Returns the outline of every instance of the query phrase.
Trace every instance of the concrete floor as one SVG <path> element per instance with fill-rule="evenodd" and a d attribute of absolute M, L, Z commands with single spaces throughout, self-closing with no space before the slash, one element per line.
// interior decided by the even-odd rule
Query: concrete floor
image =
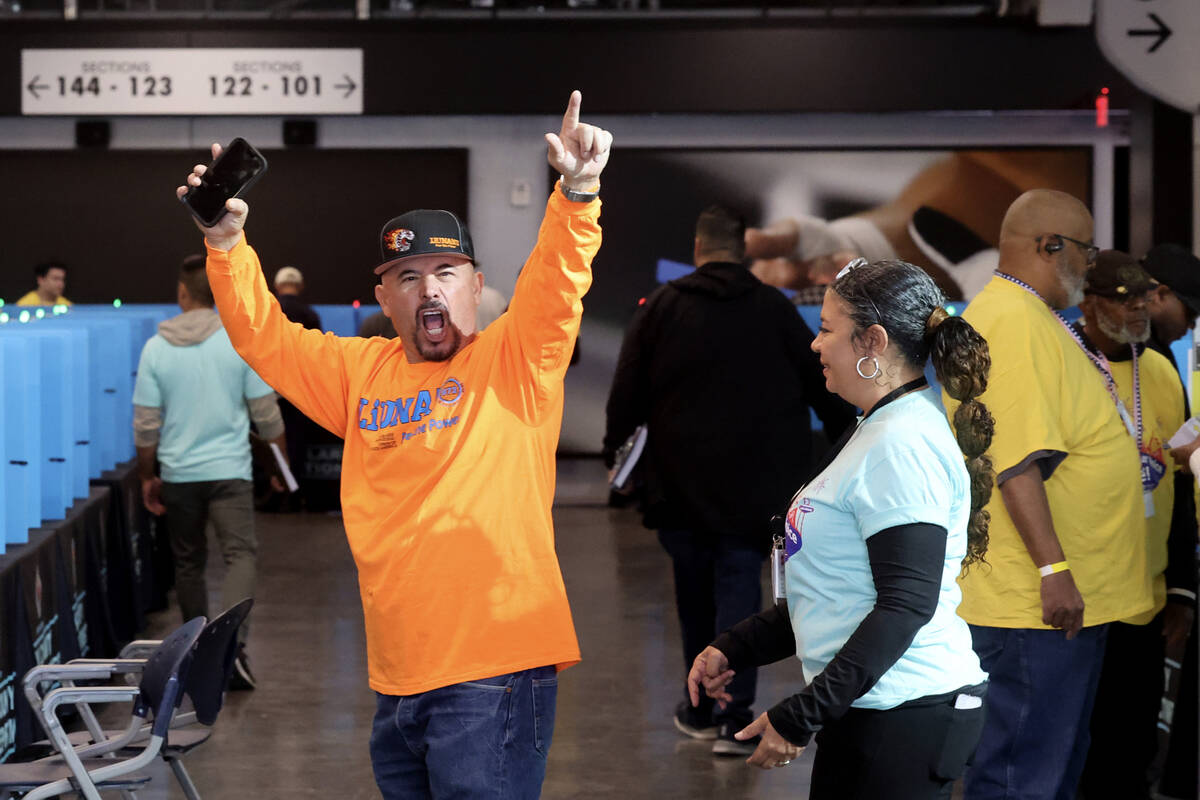
<path fill-rule="evenodd" d="M 813 748 L 786 768 L 765 772 L 746 766 L 740 758 L 712 757 L 709 745 L 678 735 L 670 718 L 682 692 L 683 668 L 668 559 L 635 512 L 607 508 L 602 466 L 595 460 L 562 460 L 555 511 L 558 549 L 584 660 L 561 675 L 556 727 L 543 794 L 544 798 L 806 798 Z M 375 701 L 366 684 L 363 628 L 355 572 L 338 516 L 277 513 L 259 516 L 260 586 L 248 652 L 261 688 L 253 692 L 230 693 L 213 738 L 187 758 L 188 767 L 204 798 L 377 798 L 366 748 Z M 793 661 L 763 669 L 759 683 L 760 711 L 801 686 L 799 664 Z M 160 763 L 151 786 L 137 794 L 144 800 L 183 797 L 167 770 Z M 151 635 L 178 625 L 177 608 L 152 616 Z M 210 566 L 210 586 L 218 585 L 219 566 Z"/>

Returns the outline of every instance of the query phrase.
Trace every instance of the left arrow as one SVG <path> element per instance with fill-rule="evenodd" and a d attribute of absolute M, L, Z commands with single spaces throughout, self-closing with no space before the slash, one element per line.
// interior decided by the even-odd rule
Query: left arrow
<path fill-rule="evenodd" d="M 40 95 L 38 94 L 38 90 L 47 90 L 51 88 L 49 84 L 41 84 L 38 82 L 40 79 L 40 75 L 35 75 L 31 81 L 26 87 L 34 97 L 36 99 L 40 99 Z"/>

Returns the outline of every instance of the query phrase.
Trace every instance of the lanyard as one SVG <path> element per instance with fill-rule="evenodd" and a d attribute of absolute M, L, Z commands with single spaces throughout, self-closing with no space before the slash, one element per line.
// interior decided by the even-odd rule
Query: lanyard
<path fill-rule="evenodd" d="M 836 458 L 848 443 L 852 436 L 866 419 L 883 407 L 905 394 L 929 386 L 926 379 L 923 375 L 893 390 L 880 399 L 854 426 L 849 426 L 836 443 L 830 447 L 811 474 L 815 477 L 825 470 Z M 796 493 L 789 504 L 794 503 L 807 487 L 809 483 L 805 483 Z"/>
<path fill-rule="evenodd" d="M 1132 421 L 1120 398 L 1108 359 L 1101 352 L 1091 350 L 1074 329 L 1033 287 L 1017 278 L 1006 273 L 997 271 L 997 276 L 1021 288 L 1039 299 L 1051 310 L 1056 320 L 1071 337 L 1100 373 L 1105 381 L 1106 387 L 1129 434 L 1135 437 L 1140 452 L 1143 444 L 1144 430 L 1141 406 L 1137 347 L 1131 347 L 1132 353 L 1134 416 Z"/>

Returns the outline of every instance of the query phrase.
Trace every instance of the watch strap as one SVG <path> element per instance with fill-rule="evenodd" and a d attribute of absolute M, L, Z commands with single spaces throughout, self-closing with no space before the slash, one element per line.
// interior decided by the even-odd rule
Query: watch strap
<path fill-rule="evenodd" d="M 565 198 L 571 202 L 584 203 L 589 202 L 597 198 L 599 194 L 598 190 L 590 192 L 582 192 L 570 189 L 565 185 L 565 177 L 560 176 L 559 188 Z"/>

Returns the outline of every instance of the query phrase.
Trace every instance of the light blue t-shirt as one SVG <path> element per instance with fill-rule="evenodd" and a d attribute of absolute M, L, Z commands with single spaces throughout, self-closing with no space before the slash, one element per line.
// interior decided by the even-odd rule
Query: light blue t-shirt
<path fill-rule="evenodd" d="M 223 327 L 196 345 L 174 346 L 159 334 L 150 339 L 142 350 L 133 397 L 134 405 L 163 409 L 163 423 L 157 453 L 164 481 L 172 483 L 251 478 L 251 455 L 249 443 L 249 417 L 246 400 L 265 396 L 273 391 L 235 352 Z"/>
<path fill-rule="evenodd" d="M 931 621 L 919 629 L 910 647 L 869 692 L 852 702 L 856 708 L 887 709 L 917 698 L 948 692 L 986 680 L 973 648 L 968 625 L 955 613 L 962 597 L 956 581 L 966 549 L 970 499 L 969 479 L 962 456 L 935 395 L 929 389 L 901 396 L 862 421 L 836 459 L 797 494 L 787 516 L 788 557 L 786 563 L 787 596 L 797 648 L 806 680 L 810 682 L 827 666 L 876 603 L 876 593 L 866 545 L 868 537 L 893 526 L 915 523 L 939 525 L 949 531 L 938 606 Z"/>

